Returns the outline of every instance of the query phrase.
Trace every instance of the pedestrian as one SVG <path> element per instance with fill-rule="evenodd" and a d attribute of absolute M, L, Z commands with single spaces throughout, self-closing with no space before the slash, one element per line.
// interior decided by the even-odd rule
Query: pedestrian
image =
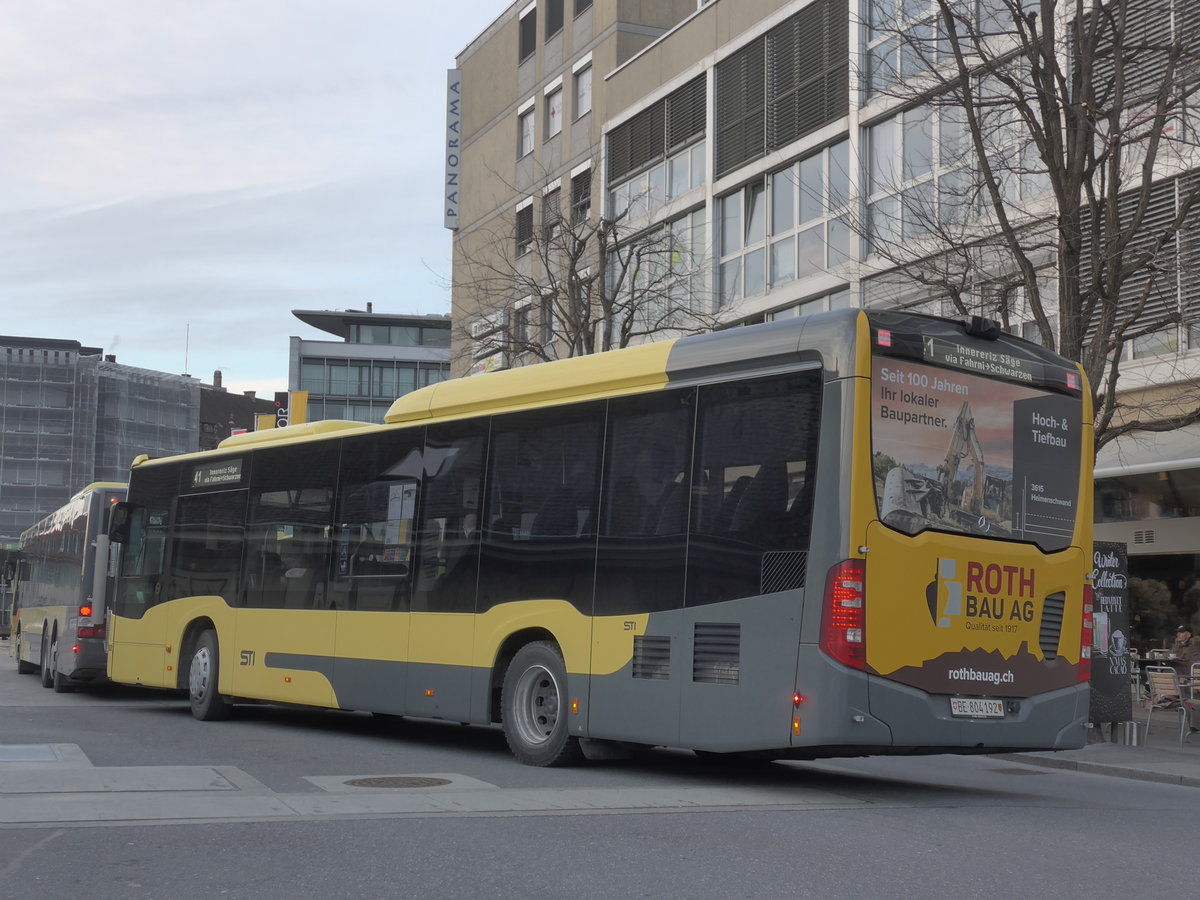
<path fill-rule="evenodd" d="M 1190 625 L 1184 624 L 1177 627 L 1175 640 L 1170 651 L 1174 656 L 1174 663 L 1182 672 L 1193 664 L 1200 662 L 1200 641 L 1195 640 Z"/>

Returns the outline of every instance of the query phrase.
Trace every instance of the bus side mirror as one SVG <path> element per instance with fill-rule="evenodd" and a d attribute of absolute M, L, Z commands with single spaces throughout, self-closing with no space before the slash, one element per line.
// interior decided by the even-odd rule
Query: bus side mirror
<path fill-rule="evenodd" d="M 132 507 L 128 502 L 120 501 L 111 508 L 108 531 L 108 537 L 111 542 L 121 544 L 127 542 L 129 538 L 132 518 Z"/>

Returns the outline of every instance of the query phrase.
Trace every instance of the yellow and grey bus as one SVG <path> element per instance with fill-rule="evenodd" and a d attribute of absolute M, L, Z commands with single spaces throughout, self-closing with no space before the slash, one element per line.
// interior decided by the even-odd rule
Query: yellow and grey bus
<path fill-rule="evenodd" d="M 111 536 L 124 545 L 109 638 L 113 681 L 187 691 L 198 719 L 222 719 L 240 698 L 501 726 L 518 760 L 548 766 L 648 745 L 779 758 L 1080 747 L 1085 739 L 1090 661 L 1091 405 L 1079 367 L 978 317 L 958 321 L 897 312 L 842 310 L 441 383 L 398 398 L 381 425 L 325 421 L 230 438 L 214 451 L 136 463 Z"/>
<path fill-rule="evenodd" d="M 111 596 L 110 546 L 107 532 L 110 510 L 126 496 L 126 485 L 113 483 L 94 483 L 77 492 L 66 504 L 26 530 L 20 539 L 13 605 L 11 654 L 15 657 L 19 674 L 40 673 L 42 685 L 61 692 L 106 679 L 105 638 L 107 598 Z"/>

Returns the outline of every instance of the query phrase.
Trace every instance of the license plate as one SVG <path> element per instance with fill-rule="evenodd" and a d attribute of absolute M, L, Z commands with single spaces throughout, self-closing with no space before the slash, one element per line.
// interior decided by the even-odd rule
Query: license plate
<path fill-rule="evenodd" d="M 964 698 L 950 697 L 950 704 L 952 716 L 962 717 L 1003 718 L 1004 713 L 1003 701 L 996 699 L 972 698 Z"/>

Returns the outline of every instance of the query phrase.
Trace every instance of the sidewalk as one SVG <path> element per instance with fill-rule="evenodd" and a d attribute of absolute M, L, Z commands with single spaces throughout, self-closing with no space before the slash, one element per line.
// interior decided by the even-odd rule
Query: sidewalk
<path fill-rule="evenodd" d="M 1049 768 L 1057 768 L 1131 779 L 1195 787 L 1200 787 L 1200 734 L 1193 735 L 1188 743 L 1180 745 L 1178 714 L 1171 710 L 1155 712 L 1150 735 L 1146 735 L 1146 710 L 1135 707 L 1134 718 L 1138 727 L 1138 745 L 1117 743 L 1099 739 L 1099 734 L 1083 748 L 1071 751 L 1004 754 L 1003 758 Z"/>

